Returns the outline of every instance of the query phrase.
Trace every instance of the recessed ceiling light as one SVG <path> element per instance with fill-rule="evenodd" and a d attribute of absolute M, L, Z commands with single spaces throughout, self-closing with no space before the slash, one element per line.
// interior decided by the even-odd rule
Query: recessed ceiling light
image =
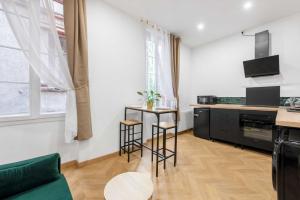
<path fill-rule="evenodd" d="M 246 2 L 245 2 L 243 6 L 245 10 L 248 10 L 252 8 L 253 7 L 253 3 L 250 1 Z"/>
<path fill-rule="evenodd" d="M 205 28 L 205 24 L 201 23 L 197 25 L 197 29 L 199 30 L 203 30 Z"/>

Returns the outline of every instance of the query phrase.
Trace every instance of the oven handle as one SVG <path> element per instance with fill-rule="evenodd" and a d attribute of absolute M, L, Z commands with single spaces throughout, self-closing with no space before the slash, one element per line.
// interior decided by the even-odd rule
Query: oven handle
<path fill-rule="evenodd" d="M 276 122 L 270 121 L 266 121 L 268 122 L 264 121 L 251 120 L 245 119 L 241 119 L 241 122 L 247 122 L 252 123 L 263 124 L 267 125 L 269 124 L 273 124 Z"/>

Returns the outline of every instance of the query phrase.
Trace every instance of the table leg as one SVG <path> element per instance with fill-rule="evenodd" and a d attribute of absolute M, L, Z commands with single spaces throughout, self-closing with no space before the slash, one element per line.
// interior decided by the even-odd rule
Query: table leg
<path fill-rule="evenodd" d="M 122 134 L 121 127 L 122 129 L 122 125 L 120 122 L 119 129 L 119 156 L 121 156 L 121 150 L 122 148 L 121 149 L 122 145 Z"/>
<path fill-rule="evenodd" d="M 152 153 L 151 157 L 151 161 L 153 162 L 153 158 L 154 144 L 154 127 L 155 126 L 151 125 L 152 130 L 151 133 L 151 138 L 152 136 L 151 140 L 152 138 L 151 143 L 151 153 Z"/>
<path fill-rule="evenodd" d="M 175 153 L 174 158 L 174 166 L 176 166 L 177 162 L 177 142 L 178 128 L 178 112 L 175 112 L 175 138 L 174 153 Z"/>
<path fill-rule="evenodd" d="M 142 121 L 141 128 L 141 157 L 143 157 L 143 136 L 144 130 L 142 129 L 144 129 L 143 114 L 144 114 L 142 110 L 141 113 L 141 123 Z"/>
<path fill-rule="evenodd" d="M 130 126 L 128 126 L 128 130 L 127 135 L 128 133 L 127 138 L 128 138 L 127 145 L 127 150 L 128 158 L 128 162 L 130 162 Z"/>
<path fill-rule="evenodd" d="M 127 131 L 127 126 L 125 125 L 123 125 L 124 129 L 123 135 L 124 133 L 123 138 L 124 136 L 124 143 L 123 148 L 124 146 L 123 150 L 123 154 L 127 153 L 126 152 L 126 137 L 127 133 L 126 135 Z"/>
<path fill-rule="evenodd" d="M 141 152 L 141 157 L 143 157 L 143 124 L 141 124 L 141 146 L 140 144 Z"/>
<path fill-rule="evenodd" d="M 156 114 L 157 118 L 157 138 L 156 136 L 157 140 L 157 144 L 156 157 L 156 177 L 158 177 L 158 166 L 159 162 L 158 164 L 159 154 L 158 156 L 159 152 L 159 133 L 160 119 L 160 115 L 158 114 Z"/>
<path fill-rule="evenodd" d="M 166 168 L 166 131 L 168 130 L 164 129 L 163 132 L 163 151 L 164 159 L 164 163 L 163 166 L 165 170 Z"/>
<path fill-rule="evenodd" d="M 125 107 L 124 119 L 126 120 L 127 118 L 127 108 Z"/>
<path fill-rule="evenodd" d="M 135 128 L 134 127 L 136 126 L 132 126 L 132 151 L 134 151 L 135 144 L 134 146 L 135 143 L 135 139 L 134 136 Z"/>

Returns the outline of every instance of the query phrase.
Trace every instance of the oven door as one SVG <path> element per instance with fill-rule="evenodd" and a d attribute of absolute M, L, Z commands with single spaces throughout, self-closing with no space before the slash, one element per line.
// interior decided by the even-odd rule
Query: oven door
<path fill-rule="evenodd" d="M 265 150 L 269 151 L 273 151 L 273 146 L 274 140 L 276 136 L 276 129 L 275 122 L 271 116 L 257 115 L 251 115 L 247 114 L 245 115 L 241 115 L 240 118 L 240 124 L 241 144 Z"/>
<path fill-rule="evenodd" d="M 265 122 L 252 120 L 242 119 L 242 127 L 243 137 L 248 138 L 255 139 L 253 140 L 272 142 L 273 140 L 273 136 L 274 124 L 270 122 Z"/>

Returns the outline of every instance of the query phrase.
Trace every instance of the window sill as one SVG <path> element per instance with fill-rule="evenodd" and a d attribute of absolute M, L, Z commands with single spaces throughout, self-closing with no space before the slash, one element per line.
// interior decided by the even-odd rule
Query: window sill
<path fill-rule="evenodd" d="M 19 115 L 15 116 L 1 117 L 0 120 L 0 127 L 11 126 L 21 125 L 39 123 L 44 123 L 51 122 L 64 121 L 65 119 L 65 114 L 63 113 L 53 113 L 51 114 L 43 114 L 37 117 L 35 117 L 27 115 Z"/>

